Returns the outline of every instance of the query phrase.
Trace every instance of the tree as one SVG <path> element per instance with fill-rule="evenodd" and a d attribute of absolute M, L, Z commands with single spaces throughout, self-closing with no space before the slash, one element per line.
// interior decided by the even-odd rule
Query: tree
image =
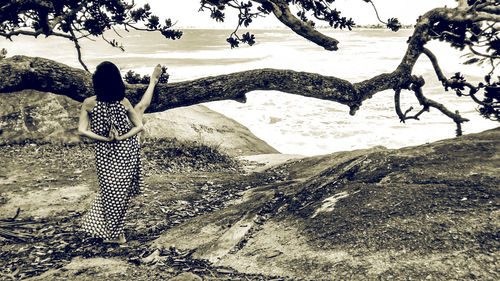
<path fill-rule="evenodd" d="M 483 116 L 498 121 L 500 110 L 500 80 L 491 76 L 499 63 L 500 53 L 499 23 L 500 19 L 500 3 L 496 0 L 457 0 L 457 6 L 432 9 L 421 16 L 416 22 L 412 36 L 408 39 L 406 52 L 397 68 L 391 72 L 380 74 L 359 83 L 354 83 L 338 78 L 312 73 L 273 69 L 258 69 L 182 82 L 159 85 L 149 112 L 160 111 L 171 108 L 218 100 L 231 99 L 244 102 L 246 93 L 255 90 L 275 90 L 338 102 L 350 106 L 350 114 L 354 115 L 364 101 L 373 97 L 376 93 L 390 89 L 394 90 L 395 111 L 401 122 L 411 119 L 419 119 L 421 115 L 433 107 L 456 122 L 458 136 L 462 134 L 461 123 L 468 121 L 457 112 L 453 112 L 444 105 L 426 97 L 423 92 L 424 78 L 411 74 L 415 63 L 422 54 L 428 58 L 445 90 L 452 90 L 459 96 L 467 96 L 480 105 L 479 111 Z M 179 32 L 170 30 L 169 20 L 161 28 L 146 6 L 138 11 L 123 1 L 56 1 L 70 4 L 56 9 L 54 2 L 37 0 L 25 1 L 12 0 L 0 6 L 0 36 L 8 38 L 20 34 L 32 35 L 61 36 L 75 41 L 75 47 L 79 49 L 72 31 L 77 31 L 87 35 L 101 35 L 104 30 L 119 25 L 129 26 L 130 22 L 149 19 L 147 31 L 158 30 L 170 38 L 178 38 Z M 218 21 L 224 21 L 226 9 L 236 9 L 239 14 L 235 29 L 227 40 L 231 47 L 238 47 L 239 43 L 254 44 L 256 37 L 251 33 L 238 34 L 238 28 L 249 26 L 255 17 L 274 16 L 295 33 L 323 47 L 328 51 L 338 50 L 338 40 L 327 36 L 315 29 L 315 22 L 324 22 L 334 28 L 352 28 L 355 24 L 352 20 L 341 16 L 341 12 L 334 8 L 335 0 L 252 0 L 248 1 L 222 0 L 201 0 L 201 10 L 209 10 L 211 17 Z M 0 60 L 0 75 L 5 78 L 0 83 L 0 92 L 31 88 L 65 95 L 80 101 L 92 94 L 90 74 L 49 60 L 19 56 Z M 470 51 L 468 63 L 489 63 L 492 69 L 485 76 L 485 81 L 476 85 L 467 82 L 459 72 L 449 78 L 444 76 L 436 57 L 424 44 L 432 40 L 443 40 L 453 47 Z M 400 96 L 407 92 L 412 92 L 422 107 L 417 113 L 410 115 L 412 108 L 403 111 L 400 106 Z M 132 101 L 137 101 L 146 86 L 129 84 L 127 94 Z M 401 26 L 397 19 L 391 18 L 383 23 L 394 32 Z M 370 4 L 376 7 L 371 0 L 352 0 Z M 33 29 L 28 32 L 19 28 L 26 25 Z M 295 17 L 293 9 L 298 10 Z"/>

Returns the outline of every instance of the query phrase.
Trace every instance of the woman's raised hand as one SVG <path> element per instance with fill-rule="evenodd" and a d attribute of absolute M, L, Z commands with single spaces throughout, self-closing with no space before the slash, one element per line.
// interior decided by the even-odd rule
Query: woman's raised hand
<path fill-rule="evenodd" d="M 153 73 L 151 77 L 151 81 L 154 81 L 156 83 L 158 82 L 160 77 L 161 77 L 163 70 L 162 72 L 162 68 L 160 64 L 158 64 L 154 69 Z"/>

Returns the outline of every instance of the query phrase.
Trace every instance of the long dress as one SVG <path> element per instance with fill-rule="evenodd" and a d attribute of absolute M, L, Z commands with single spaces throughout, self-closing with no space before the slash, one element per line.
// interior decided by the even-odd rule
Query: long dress
<path fill-rule="evenodd" d="M 140 194 L 144 187 L 140 150 L 137 135 L 121 141 L 105 142 L 98 142 L 95 147 L 95 158 L 99 187 L 99 191 L 91 208 L 84 216 L 82 222 L 82 229 L 90 234 L 103 239 L 117 239 L 124 234 L 123 228 L 126 214 L 130 200 L 134 196 Z M 89 114 L 91 131 L 102 136 L 108 136 L 112 125 L 120 135 L 124 134 L 132 128 L 126 109 L 120 101 L 112 102 L 97 101 L 95 106 Z"/>

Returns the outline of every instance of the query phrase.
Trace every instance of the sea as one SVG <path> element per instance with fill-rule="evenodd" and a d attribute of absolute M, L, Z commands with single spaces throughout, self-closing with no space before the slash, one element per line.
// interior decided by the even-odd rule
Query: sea
<path fill-rule="evenodd" d="M 115 40 L 124 46 L 125 51 L 110 47 L 100 38 L 82 39 L 82 58 L 92 71 L 100 61 L 108 60 L 116 63 L 124 74 L 130 69 L 142 74 L 150 74 L 157 63 L 167 67 L 171 82 L 176 82 L 252 69 L 265 68 L 288 69 L 318 73 L 358 82 L 395 69 L 406 51 L 406 42 L 412 33 L 409 29 L 393 32 L 389 30 L 357 28 L 351 31 L 320 30 L 340 41 L 339 50 L 334 52 L 325 50 L 286 29 L 251 30 L 257 40 L 253 46 L 242 45 L 232 50 L 226 40 L 232 30 L 216 29 L 183 29 L 184 36 L 178 40 L 167 40 L 157 33 L 121 30 L 104 34 L 107 40 Z M 204 105 L 237 121 L 247 127 L 258 137 L 262 139 L 282 153 L 308 155 L 318 155 L 377 146 L 392 148 L 412 146 L 454 137 L 456 127 L 453 121 L 434 109 L 422 115 L 420 120 L 410 120 L 405 123 L 399 121 L 394 108 L 393 91 L 388 90 L 376 94 L 364 103 L 354 116 L 349 116 L 349 107 L 334 102 L 300 96 L 278 91 L 254 91 L 247 94 L 247 102 L 223 101 L 205 103 Z M 471 120 L 463 125 L 465 135 L 497 127 L 499 123 L 482 118 L 477 112 L 477 106 L 467 97 L 458 97 L 453 91 L 445 91 L 436 77 L 428 59 L 422 55 L 414 69 L 414 74 L 421 75 L 427 80 L 423 91 L 428 97 L 446 105 L 452 111 L 458 110 L 466 118 Z M 49 37 L 45 38 L 15 37 L 12 42 L 0 40 L 0 48 L 6 48 L 9 56 L 19 54 L 44 57 L 80 68 L 73 43 L 66 39 Z M 467 52 L 454 49 L 442 42 L 430 42 L 426 46 L 436 54 L 446 76 L 450 77 L 456 72 L 460 72 L 470 81 L 479 82 L 489 70 L 488 66 L 464 65 Z M 410 92 L 402 92 L 402 110 L 413 106 L 415 112 L 420 108 L 418 102 Z"/>

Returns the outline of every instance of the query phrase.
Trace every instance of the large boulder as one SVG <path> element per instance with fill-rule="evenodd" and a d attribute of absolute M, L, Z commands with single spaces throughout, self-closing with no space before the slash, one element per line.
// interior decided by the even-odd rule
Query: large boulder
<path fill-rule="evenodd" d="M 19 143 L 28 140 L 38 142 L 61 143 L 73 143 L 81 141 L 77 134 L 77 126 L 80 108 L 80 103 L 67 97 L 33 90 L 25 90 L 20 92 L 6 93 L 0 95 L 1 104 L 0 111 L 0 144 Z M 267 153 L 277 153 L 276 150 L 250 132 L 247 128 L 237 122 L 209 109 L 202 105 L 189 106 L 191 107 L 178 108 L 159 113 L 145 114 L 145 130 L 144 137 L 151 138 L 176 138 L 182 140 L 198 141 L 208 145 L 215 145 L 233 155 L 247 155 Z"/>
<path fill-rule="evenodd" d="M 496 280 L 498 276 L 498 230 L 500 226 L 500 211 L 498 205 L 500 174 L 500 127 L 483 133 L 465 136 L 424 145 L 393 150 L 382 148 L 337 153 L 296 160 L 274 168 L 275 172 L 286 176 L 285 180 L 248 190 L 225 209 L 190 219 L 177 227 L 170 229 L 154 242 L 157 248 L 166 248 L 173 246 L 183 249 L 193 249 L 195 258 L 208 259 L 216 265 L 231 267 L 241 272 L 285 276 L 305 280 L 468 280 L 473 279 Z"/>
<path fill-rule="evenodd" d="M 73 100 L 64 96 L 60 96 L 33 90 L 25 90 L 20 92 L 4 93 L 0 94 L 1 105 L 0 110 L 0 144 L 19 143 L 28 140 L 43 142 L 75 143 L 79 141 L 79 137 L 76 133 L 79 114 L 80 104 Z"/>
<path fill-rule="evenodd" d="M 161 113 L 145 114 L 145 136 L 152 138 L 176 138 L 180 140 L 194 140 L 207 145 L 215 146 L 221 148 L 228 153 L 234 155 L 251 155 L 273 153 L 279 153 L 278 151 L 262 140 L 256 137 L 250 130 L 234 120 L 229 118 L 202 105 L 195 105 L 193 106 L 171 109 Z"/>

